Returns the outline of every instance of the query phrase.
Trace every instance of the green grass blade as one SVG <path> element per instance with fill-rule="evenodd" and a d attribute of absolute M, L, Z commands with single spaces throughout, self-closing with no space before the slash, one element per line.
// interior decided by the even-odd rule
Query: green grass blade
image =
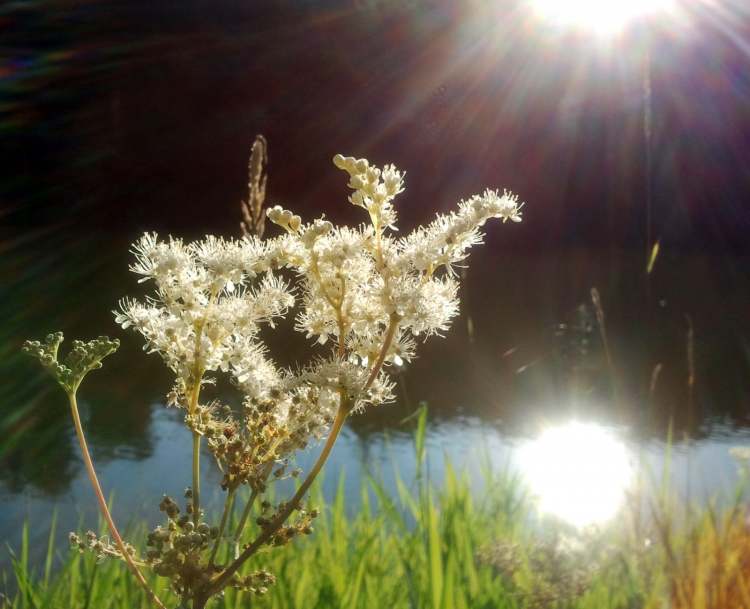
<path fill-rule="evenodd" d="M 431 597 L 431 606 L 435 609 L 440 609 L 442 600 L 443 588 L 443 570 L 441 544 L 441 539 L 438 528 L 438 515 L 430 500 L 430 502 L 426 509 L 427 519 L 427 526 L 429 562 L 429 570 Z"/>
<path fill-rule="evenodd" d="M 54 547 L 57 519 L 57 510 L 54 510 L 52 516 L 48 538 L 47 551 L 46 551 L 44 568 L 43 587 L 46 591 L 49 585 L 54 553 Z"/>

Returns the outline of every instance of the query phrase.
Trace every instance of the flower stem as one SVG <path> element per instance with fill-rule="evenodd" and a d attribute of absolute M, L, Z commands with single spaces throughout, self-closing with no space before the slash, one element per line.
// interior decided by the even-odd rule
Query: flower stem
<path fill-rule="evenodd" d="M 396 332 L 400 318 L 396 313 L 392 313 L 390 317 L 390 322 L 385 334 L 384 341 L 377 359 L 374 365 L 363 389 L 363 391 L 367 391 L 376 379 L 383 365 L 389 349 Z"/>
<path fill-rule="evenodd" d="M 238 547 L 242 532 L 251 512 L 254 503 L 259 493 L 257 489 L 253 489 L 241 517 L 236 531 L 234 537 L 234 542 L 236 549 Z M 235 559 L 238 555 L 238 549 L 235 552 Z"/>
<path fill-rule="evenodd" d="M 79 414 L 76 396 L 74 392 L 69 392 L 68 397 L 77 437 L 86 469 L 99 505 L 100 510 L 108 525 L 111 534 L 123 558 L 139 583 L 143 588 L 151 601 L 160 609 L 167 609 L 150 587 L 129 553 L 113 520 L 95 471 L 84 434 Z"/>
<path fill-rule="evenodd" d="M 229 515 L 233 509 L 236 488 L 229 488 L 225 502 L 222 516 L 219 528 L 219 532 L 212 551 L 209 564 L 213 565 L 228 520 Z"/>
<path fill-rule="evenodd" d="M 197 431 L 193 431 L 192 479 L 192 500 L 193 520 L 196 525 L 200 523 L 200 454 L 201 436 Z"/>
<path fill-rule="evenodd" d="M 236 530 L 234 537 L 235 547 L 238 547 L 241 537 L 242 532 L 252 511 L 252 508 L 256 500 L 260 493 L 260 487 L 256 488 L 253 488 L 247 503 L 244 509 Z M 266 464 L 263 480 L 264 482 L 271 470 L 273 465 L 273 462 Z"/>
<path fill-rule="evenodd" d="M 193 421 L 192 438 L 193 439 L 192 446 L 193 451 L 192 458 L 192 510 L 194 523 L 197 527 L 200 521 L 200 461 L 201 435 L 195 428 L 195 421 Z M 191 397 L 191 401 L 189 407 L 189 414 L 195 416 L 198 409 L 198 402 L 203 371 L 196 365 L 196 384 Z"/>
<path fill-rule="evenodd" d="M 205 370 L 201 363 L 201 341 L 209 313 L 216 297 L 216 290 L 212 289 L 209 299 L 206 313 L 200 321 L 196 329 L 194 353 L 195 362 L 193 371 L 194 385 L 188 413 L 194 417 L 198 409 L 198 403 L 202 380 Z M 193 422 L 193 430 L 192 487 L 192 504 L 194 525 L 198 525 L 200 521 L 200 457 L 201 435 L 195 428 L 195 422 Z"/>

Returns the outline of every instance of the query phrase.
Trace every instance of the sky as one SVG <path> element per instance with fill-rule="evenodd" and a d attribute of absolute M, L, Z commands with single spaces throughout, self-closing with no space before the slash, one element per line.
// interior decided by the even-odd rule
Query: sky
<path fill-rule="evenodd" d="M 730 253 L 750 251 L 750 11 L 741 0 L 682 0 L 676 13 L 640 20 L 609 38 L 543 21 L 526 0 L 430 2 L 377 0 L 256 2 L 252 1 L 100 2 L 14 1 L 0 7 L 0 152 L 4 158 L 0 188 L 0 227 L 5 238 L 47 231 L 134 233 L 151 229 L 186 235 L 214 232 L 237 234 L 240 201 L 246 193 L 248 154 L 255 135 L 262 132 L 269 141 L 269 202 L 282 204 L 310 219 L 321 215 L 352 224 L 363 220 L 347 202 L 345 179 L 330 163 L 335 153 L 364 157 L 379 165 L 392 162 L 407 173 L 407 188 L 399 203 L 403 224 L 413 225 L 487 187 L 509 188 L 527 203 L 525 223 L 493 248 L 643 247 L 647 239 L 647 207 L 651 208 L 651 239 L 668 248 Z M 650 137 L 643 131 L 646 111 L 650 112 Z"/>

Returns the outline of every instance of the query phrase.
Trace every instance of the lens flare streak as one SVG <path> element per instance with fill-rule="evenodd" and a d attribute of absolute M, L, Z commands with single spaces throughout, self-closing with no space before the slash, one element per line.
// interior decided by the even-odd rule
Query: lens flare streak
<path fill-rule="evenodd" d="M 605 2 L 598 0 L 531 0 L 537 13 L 542 17 L 563 26 L 579 27 L 605 35 L 615 33 L 623 29 L 630 23 L 644 16 L 671 9 L 675 0 L 613 0 Z"/>

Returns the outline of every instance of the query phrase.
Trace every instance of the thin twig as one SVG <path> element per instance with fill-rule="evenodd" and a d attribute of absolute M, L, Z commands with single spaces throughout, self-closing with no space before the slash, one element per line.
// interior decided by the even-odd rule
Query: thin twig
<path fill-rule="evenodd" d="M 216 555 L 221 542 L 222 538 L 228 519 L 233 507 L 236 488 L 229 488 L 225 503 L 224 508 L 219 528 L 219 532 L 216 538 L 209 562 L 210 566 L 214 564 Z"/>
<path fill-rule="evenodd" d="M 618 379 L 611 353 L 606 327 L 606 322 L 604 310 L 602 304 L 600 295 L 596 287 L 592 287 L 590 292 L 592 303 L 594 307 L 601 338 L 604 349 L 605 356 L 611 380 L 616 396 L 618 391 Z"/>
<path fill-rule="evenodd" d="M 235 544 L 239 544 L 242 532 L 250 515 L 252 508 L 260 492 L 259 487 L 253 489 L 240 519 L 234 536 Z M 273 462 L 270 462 L 266 465 L 262 482 L 264 483 L 273 467 Z"/>
<path fill-rule="evenodd" d="M 167 609 L 150 587 L 129 553 L 113 520 L 94 468 L 82 427 L 75 393 L 68 393 L 71 411 L 77 436 L 85 466 L 102 514 L 107 522 L 110 532 L 123 558 L 135 577 L 150 599 L 161 609 Z"/>
<path fill-rule="evenodd" d="M 363 391 L 367 391 L 377 377 L 383 365 L 389 349 L 397 329 L 400 318 L 396 313 L 392 313 L 390 317 L 390 322 L 385 334 L 384 342 L 378 357 L 363 389 Z"/>

